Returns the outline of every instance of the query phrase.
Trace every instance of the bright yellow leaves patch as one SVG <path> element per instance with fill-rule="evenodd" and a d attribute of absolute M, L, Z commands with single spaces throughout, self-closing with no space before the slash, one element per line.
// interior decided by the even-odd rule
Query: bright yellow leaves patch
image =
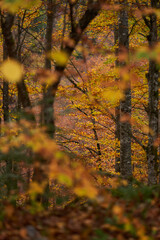
<path fill-rule="evenodd" d="M 0 70 L 2 74 L 6 81 L 11 82 L 13 83 L 18 82 L 22 79 L 23 73 L 23 66 L 19 63 L 16 61 L 12 59 L 7 59 L 9 60 L 4 61 L 0 67 Z"/>
<path fill-rule="evenodd" d="M 123 99 L 124 97 L 123 92 L 118 89 L 110 88 L 108 88 L 104 93 L 104 97 L 107 101 L 111 102 L 111 104 L 115 105 L 119 103 L 119 101 Z"/>
<path fill-rule="evenodd" d="M 55 61 L 58 66 L 62 66 L 62 67 L 66 65 L 68 60 L 68 54 L 66 52 L 62 51 L 52 51 L 54 52 L 50 52 L 48 55 L 49 58 Z"/>
<path fill-rule="evenodd" d="M 30 8 L 30 7 L 38 5 L 40 2 L 40 0 L 26 0 L 28 1 L 24 0 L 3 0 L 0 2 L 0 6 L 2 10 L 7 10 L 11 13 L 13 13 L 13 14 L 17 12 L 19 8 Z"/>

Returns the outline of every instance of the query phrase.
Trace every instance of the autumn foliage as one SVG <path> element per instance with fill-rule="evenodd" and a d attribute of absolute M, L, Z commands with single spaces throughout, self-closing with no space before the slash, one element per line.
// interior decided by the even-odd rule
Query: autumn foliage
<path fill-rule="evenodd" d="M 0 120 L 0 239 L 36 239 L 40 240 L 55 239 L 75 239 L 114 240 L 133 239 L 148 240 L 160 238 L 159 216 L 160 180 L 160 125 L 159 102 L 160 30 L 160 2 L 155 0 L 142 1 L 138 0 L 121 0 L 117 1 L 93 0 L 36 0 L 32 1 L 16 0 L 0 0 L 0 15 L 1 21 L 0 34 L 0 49 L 1 53 L 0 72 L 0 89 L 1 93 Z"/>

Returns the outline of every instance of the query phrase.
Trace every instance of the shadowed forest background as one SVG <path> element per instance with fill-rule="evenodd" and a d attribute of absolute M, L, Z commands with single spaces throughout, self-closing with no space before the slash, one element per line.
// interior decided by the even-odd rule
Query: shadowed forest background
<path fill-rule="evenodd" d="M 0 7 L 0 110 L 0 240 L 35 239 L 39 240 L 62 239 L 120 240 L 127 239 L 153 240 L 160 239 L 160 115 L 159 105 L 160 33 L 160 0 L 110 0 L 33 0 L 0 0 Z"/>

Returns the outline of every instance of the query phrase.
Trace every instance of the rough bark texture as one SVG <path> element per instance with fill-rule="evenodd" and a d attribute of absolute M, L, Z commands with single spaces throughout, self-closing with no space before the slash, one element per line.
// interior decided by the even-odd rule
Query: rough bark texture
<path fill-rule="evenodd" d="M 12 27 L 14 23 L 14 16 L 8 13 L 4 13 L 4 15 L 1 14 L 1 24 L 2 32 L 4 40 L 4 60 L 8 57 L 13 58 L 11 59 L 19 60 L 17 53 L 17 50 L 15 44 L 14 37 L 13 39 Z M 16 174 L 17 168 L 17 167 L 16 163 L 13 163 L 13 159 L 9 157 L 6 161 L 6 170 L 9 175 L 9 176 L 6 181 L 8 196 L 12 190 L 16 191 L 17 187 L 17 178 L 12 177 L 12 174 Z M 19 99 L 24 109 L 25 108 L 31 108 L 31 104 L 27 90 L 26 86 L 23 79 L 22 78 L 21 82 L 17 83 L 17 87 L 18 91 Z M 4 117 L 4 121 L 8 121 L 9 119 L 9 111 L 8 106 L 9 102 L 8 95 L 8 82 L 4 82 L 3 87 L 3 101 Z M 30 120 L 35 120 L 34 116 L 32 113 L 27 115 L 28 118 L 28 115 Z"/>
<path fill-rule="evenodd" d="M 129 121 L 122 121 L 124 122 L 120 122 L 120 169 L 122 177 L 128 179 L 132 177 L 131 153 L 131 125 Z M 128 25 L 128 21 L 127 4 L 128 4 L 126 0 L 120 2 L 122 7 L 120 11 L 119 18 L 119 54 L 123 54 L 123 51 L 128 52 L 129 50 L 129 40 Z M 131 92 L 130 83 L 129 80 L 126 84 L 126 88 L 124 90 L 124 99 L 120 104 L 120 110 L 121 118 L 125 117 L 126 116 L 131 116 Z M 121 67 L 125 66 L 126 62 L 119 62 L 119 63 Z"/>
<path fill-rule="evenodd" d="M 120 105 L 119 105 L 115 107 L 115 172 L 119 172 L 120 174 L 120 145 L 119 147 L 120 141 Z M 114 31 L 114 42 L 116 46 L 118 44 L 119 36 L 118 26 L 115 26 Z M 116 57 L 118 57 L 118 47 L 116 47 L 115 52 Z M 115 66 L 118 67 L 119 63 L 118 65 L 118 60 L 115 61 Z M 120 80 L 118 79 L 114 80 L 116 81 Z"/>
<path fill-rule="evenodd" d="M 149 114 L 148 112 L 149 120 L 149 124 L 150 132 L 148 136 L 148 147 L 147 151 L 148 167 L 148 184 L 150 185 L 157 184 L 158 170 L 158 148 L 154 143 L 158 136 L 158 87 L 158 83 L 159 71 L 156 63 L 154 60 L 150 59 L 149 64 L 149 69 L 147 77 L 148 78 L 148 82 L 149 98 L 148 102 Z M 150 32 L 148 36 L 148 41 L 150 49 L 151 49 L 156 45 L 157 41 L 157 17 L 155 14 L 151 14 L 150 17 L 149 26 Z M 152 0 L 151 1 L 151 7 L 156 9 L 158 1 Z"/>
<path fill-rule="evenodd" d="M 8 82 L 5 81 L 5 78 L 3 81 L 3 114 L 4 122 L 8 122 L 9 120 L 9 89 Z M 7 58 L 7 51 L 5 43 L 3 41 L 3 60 L 6 60 Z"/>
<path fill-rule="evenodd" d="M 55 132 L 54 114 L 54 110 L 53 103 L 54 105 L 54 100 L 51 96 L 50 93 L 52 90 L 50 86 L 47 90 L 45 85 L 44 84 L 43 102 L 42 109 L 42 123 L 44 123 L 47 127 L 47 131 L 50 136 L 53 137 Z M 55 14 L 56 10 L 55 0 L 48 0 L 47 3 L 47 26 L 45 40 L 45 46 L 46 52 L 50 52 L 52 49 L 52 41 L 53 27 L 55 18 Z M 51 61 L 50 59 L 46 57 L 45 62 L 45 69 L 51 70 Z"/>
<path fill-rule="evenodd" d="M 11 191 L 16 190 L 17 188 L 17 179 L 11 176 L 16 173 L 16 163 L 14 163 L 12 157 L 8 156 L 8 158 L 6 160 L 6 172 L 8 175 L 8 177 L 6 179 L 7 192 L 8 196 L 10 195 Z M 5 123 L 9 122 L 9 84 L 4 78 L 3 83 L 3 118 Z M 8 53 L 7 48 L 4 40 L 3 42 L 3 60 L 6 60 L 8 56 Z"/>
<path fill-rule="evenodd" d="M 4 39 L 7 51 L 7 54 L 10 58 L 17 59 L 17 55 L 16 51 L 15 44 L 12 32 L 12 27 L 14 23 L 14 16 L 10 14 L 7 13 L 4 17 L 1 13 L 1 24 L 2 32 Z M 31 108 L 31 104 L 25 83 L 24 84 L 24 80 L 20 81 L 22 82 L 17 83 L 17 90 L 18 88 L 19 97 L 21 101 L 22 105 L 25 109 L 27 107 Z"/>

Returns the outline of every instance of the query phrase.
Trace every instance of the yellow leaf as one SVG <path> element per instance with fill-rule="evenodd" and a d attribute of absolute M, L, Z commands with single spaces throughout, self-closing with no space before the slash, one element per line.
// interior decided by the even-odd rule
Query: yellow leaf
<path fill-rule="evenodd" d="M 23 68 L 21 64 L 20 64 L 16 61 L 12 59 L 7 59 L 9 60 L 5 60 L 0 67 L 0 70 L 4 77 L 6 81 L 13 82 L 11 83 L 18 82 L 22 79 L 23 73 Z"/>
<path fill-rule="evenodd" d="M 149 134 L 150 133 L 153 137 L 154 133 L 153 131 L 150 127 L 149 129 L 149 126 L 144 126 L 142 129 L 143 132 L 147 134 Z"/>
<path fill-rule="evenodd" d="M 72 186 L 72 180 L 68 175 L 61 173 L 63 174 L 59 174 L 58 177 L 58 181 L 63 184 L 66 184 L 68 186 Z"/>
<path fill-rule="evenodd" d="M 61 66 L 65 66 L 67 64 L 68 58 L 68 54 L 66 52 L 62 51 L 54 51 L 56 52 L 52 52 L 48 54 L 48 57 L 55 61 L 57 65 Z"/>
<path fill-rule="evenodd" d="M 74 190 L 74 191 L 77 195 L 82 197 L 87 195 L 87 189 L 86 189 L 82 187 L 76 187 Z"/>
<path fill-rule="evenodd" d="M 128 184 L 127 180 L 122 180 L 121 183 L 123 186 L 127 186 Z"/>
<path fill-rule="evenodd" d="M 29 190 L 29 194 L 31 197 L 31 199 L 36 199 L 34 198 L 38 195 L 36 194 L 41 194 L 45 191 L 44 190 L 46 184 L 44 183 L 40 184 L 36 182 L 31 182 Z"/>
<path fill-rule="evenodd" d="M 74 190 L 75 194 L 76 194 L 81 197 L 86 197 L 91 198 L 91 199 L 96 197 L 97 193 L 97 192 L 96 188 L 89 186 L 91 187 L 80 186 L 78 186 L 74 188 Z"/>
<path fill-rule="evenodd" d="M 104 97 L 109 103 L 110 101 L 112 105 L 113 103 L 113 105 L 119 103 L 119 101 L 123 99 L 124 97 L 123 93 L 119 89 L 109 88 L 104 92 Z"/>

